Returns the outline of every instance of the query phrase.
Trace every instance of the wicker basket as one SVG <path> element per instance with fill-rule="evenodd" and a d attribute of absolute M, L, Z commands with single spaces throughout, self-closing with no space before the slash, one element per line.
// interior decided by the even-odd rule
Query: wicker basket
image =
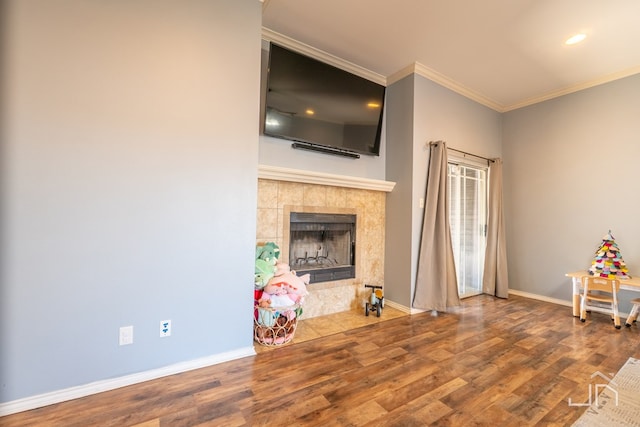
<path fill-rule="evenodd" d="M 298 317 L 301 311 L 300 305 L 296 305 L 285 307 L 272 307 L 264 308 L 256 305 L 254 317 L 254 340 L 262 345 L 269 346 L 277 346 L 285 344 L 289 342 L 293 339 L 297 325 Z"/>

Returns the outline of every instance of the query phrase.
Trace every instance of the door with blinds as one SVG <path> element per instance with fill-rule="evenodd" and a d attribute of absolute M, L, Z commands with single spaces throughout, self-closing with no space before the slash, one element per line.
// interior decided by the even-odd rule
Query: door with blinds
<path fill-rule="evenodd" d="M 449 194 L 449 213 L 452 243 L 456 268 L 459 294 L 461 298 L 482 294 L 482 281 L 486 240 L 487 214 L 487 167 L 459 162 L 450 158 L 448 166 Z"/>

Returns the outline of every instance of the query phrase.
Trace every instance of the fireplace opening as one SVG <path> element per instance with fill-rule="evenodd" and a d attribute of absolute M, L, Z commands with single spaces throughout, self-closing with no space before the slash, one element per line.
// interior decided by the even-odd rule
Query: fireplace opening
<path fill-rule="evenodd" d="M 324 282 L 351 278 L 355 278 L 356 215 L 342 214 L 308 213 L 290 212 L 290 221 L 289 266 L 300 275 L 309 273 L 311 277 L 310 283 Z"/>

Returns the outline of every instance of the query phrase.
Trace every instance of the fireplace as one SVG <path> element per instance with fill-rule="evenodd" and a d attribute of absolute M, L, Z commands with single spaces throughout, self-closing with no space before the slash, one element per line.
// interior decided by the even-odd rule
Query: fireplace
<path fill-rule="evenodd" d="M 364 283 L 384 284 L 385 205 L 387 194 L 393 188 L 379 186 L 379 181 L 371 184 L 369 180 L 341 176 L 335 179 L 330 174 L 317 174 L 307 171 L 301 171 L 296 175 L 289 175 L 290 169 L 260 166 L 258 185 L 256 244 L 263 244 L 271 241 L 281 246 L 280 260 L 286 263 L 290 262 L 290 217 L 292 212 L 341 214 L 354 215 L 356 219 L 355 277 L 347 279 L 322 282 L 316 282 L 307 287 L 309 294 L 305 299 L 303 317 L 307 319 L 353 309 L 361 310 L 363 297 L 367 297 Z M 362 188 L 363 181 L 368 188 Z"/>
<path fill-rule="evenodd" d="M 324 282 L 344 279 L 355 278 L 356 224 L 356 215 L 346 214 L 290 212 L 289 265 L 299 275 L 309 273 L 311 277 L 310 283 Z"/>

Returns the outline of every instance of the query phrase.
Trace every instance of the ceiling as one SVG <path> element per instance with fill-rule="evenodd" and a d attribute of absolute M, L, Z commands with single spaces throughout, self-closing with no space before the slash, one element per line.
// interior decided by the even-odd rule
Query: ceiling
<path fill-rule="evenodd" d="M 413 72 L 424 76 L 498 111 L 507 111 L 634 74 L 640 73 L 640 0 L 271 0 L 263 0 L 263 33 L 319 51 L 330 58 L 338 58 L 368 70 L 389 84 Z M 581 32 L 588 36 L 583 42 L 570 46 L 563 44 L 568 37 Z"/>

